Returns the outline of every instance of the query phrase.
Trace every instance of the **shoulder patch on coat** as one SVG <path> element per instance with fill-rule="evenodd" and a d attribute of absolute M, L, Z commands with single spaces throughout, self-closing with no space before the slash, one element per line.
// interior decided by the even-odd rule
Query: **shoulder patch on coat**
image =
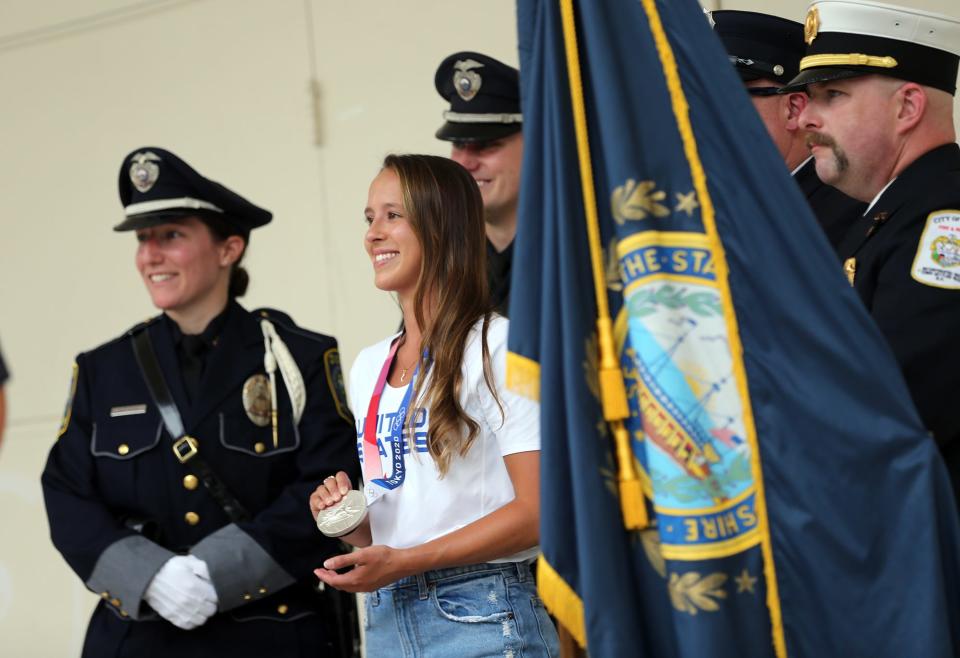
<path fill-rule="evenodd" d="M 351 424 L 355 422 L 347 402 L 347 398 L 342 370 L 340 357 L 338 348 L 334 347 L 329 349 L 324 352 L 324 364 L 327 381 L 339 415 Z"/>
<path fill-rule="evenodd" d="M 928 215 L 925 226 L 921 235 L 911 270 L 911 277 L 922 284 L 934 287 L 950 289 L 960 289 L 960 210 L 945 209 L 933 212 Z"/>
<path fill-rule="evenodd" d="M 60 427 L 57 438 L 59 438 L 67 431 L 72 413 L 72 407 L 76 392 L 78 380 L 78 365 L 75 360 L 72 367 L 72 374 L 67 401 L 65 407 Z"/>

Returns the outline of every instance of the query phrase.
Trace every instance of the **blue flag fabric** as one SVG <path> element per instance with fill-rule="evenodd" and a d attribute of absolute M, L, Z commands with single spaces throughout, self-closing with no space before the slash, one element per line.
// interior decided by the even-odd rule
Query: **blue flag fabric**
<path fill-rule="evenodd" d="M 892 354 L 852 290 L 695 0 L 518 0 L 518 19 L 525 146 L 510 314 L 509 385 L 542 403 L 540 591 L 550 610 L 596 658 L 609 656 L 692 657 L 960 656 L 960 534 L 953 494 L 933 441 L 923 428 Z M 610 391 L 601 384 L 605 359 L 605 310 L 610 317 L 615 354 L 628 405 L 617 420 Z M 644 495 L 640 510 L 625 494 L 633 468 Z M 591 206 L 596 208 L 596 233 L 589 233 Z"/>

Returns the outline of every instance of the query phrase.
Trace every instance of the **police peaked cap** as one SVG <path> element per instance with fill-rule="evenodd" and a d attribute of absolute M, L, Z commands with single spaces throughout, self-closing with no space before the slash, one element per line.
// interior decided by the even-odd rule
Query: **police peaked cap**
<path fill-rule="evenodd" d="M 797 22 L 771 15 L 755 12 L 732 10 L 720 10 L 710 12 L 714 31 L 722 41 L 732 63 L 743 80 L 769 79 L 785 85 L 799 73 L 800 61 L 804 54 L 803 25 Z"/>
<path fill-rule="evenodd" d="M 253 204 L 220 184 L 204 177 L 173 153 L 159 147 L 142 147 L 132 152 L 124 158 L 119 174 L 119 196 L 125 212 L 125 219 L 113 230 L 124 231 L 145 228 L 189 216 L 209 219 L 244 236 L 252 229 L 267 224 L 273 218 L 270 212 Z"/>
<path fill-rule="evenodd" d="M 474 52 L 465 51 L 452 54 L 442 61 L 435 74 L 435 86 L 439 94 L 450 102 L 450 109 L 443 113 L 444 123 L 436 133 L 436 137 L 442 140 L 462 142 L 478 142 L 494 140 L 522 131 L 518 70 L 488 56 Z"/>
<path fill-rule="evenodd" d="M 786 87 L 787 91 L 804 89 L 808 84 L 871 74 L 879 74 L 936 88 L 954 95 L 960 58 L 960 21 L 945 15 L 863 0 L 826 0 L 810 5 L 804 27 L 807 46 L 805 56 L 801 61 L 800 72 Z"/>

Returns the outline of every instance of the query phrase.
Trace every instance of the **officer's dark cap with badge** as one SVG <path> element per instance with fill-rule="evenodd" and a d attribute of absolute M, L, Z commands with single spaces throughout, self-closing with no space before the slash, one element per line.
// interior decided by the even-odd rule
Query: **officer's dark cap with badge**
<path fill-rule="evenodd" d="M 785 91 L 803 90 L 809 84 L 873 74 L 879 74 L 935 88 L 954 94 L 960 60 L 960 21 L 948 16 L 904 7 L 861 0 L 826 0 L 811 4 L 805 20 L 804 36 L 807 47 L 798 75 L 786 86 Z"/>
<path fill-rule="evenodd" d="M 801 58 L 804 54 L 803 25 L 797 22 L 764 13 L 734 10 L 709 11 L 712 27 L 723 43 L 731 61 L 743 81 L 767 79 L 784 85 L 797 75 Z"/>
<path fill-rule="evenodd" d="M 438 139 L 449 141 L 469 143 L 491 141 L 511 135 L 522 130 L 522 118 L 520 104 L 519 75 L 518 70 L 488 56 L 474 52 L 465 51 L 453 54 L 442 61 L 435 74 L 435 86 L 439 94 L 450 102 L 450 109 L 443 113 L 444 123 L 436 133 Z"/>
<path fill-rule="evenodd" d="M 125 211 L 125 220 L 113 228 L 117 231 L 136 230 L 195 216 L 231 234 L 248 235 L 251 229 L 267 224 L 273 218 L 270 212 L 253 204 L 217 182 L 205 178 L 175 154 L 159 147 L 143 147 L 133 151 L 124 159 L 119 171 L 119 195 Z"/>

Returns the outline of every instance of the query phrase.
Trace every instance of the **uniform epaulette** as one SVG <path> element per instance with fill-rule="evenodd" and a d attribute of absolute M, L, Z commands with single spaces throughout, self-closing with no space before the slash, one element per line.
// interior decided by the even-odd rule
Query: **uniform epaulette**
<path fill-rule="evenodd" d="M 158 321 L 162 316 L 162 314 L 158 314 L 135 325 L 118 336 L 104 343 L 89 351 L 96 351 L 127 339 L 133 336 L 144 328 L 148 327 Z"/>
<path fill-rule="evenodd" d="M 291 317 L 284 312 L 269 308 L 257 308 L 252 313 L 259 318 L 264 318 L 269 320 L 276 326 L 282 327 L 282 329 L 287 331 L 313 340 L 325 342 L 331 340 L 330 336 L 299 327 L 292 319 Z"/>
<path fill-rule="evenodd" d="M 159 320 L 162 317 L 162 313 L 149 318 L 135 325 L 125 332 L 122 337 L 129 337 L 148 327 Z"/>

